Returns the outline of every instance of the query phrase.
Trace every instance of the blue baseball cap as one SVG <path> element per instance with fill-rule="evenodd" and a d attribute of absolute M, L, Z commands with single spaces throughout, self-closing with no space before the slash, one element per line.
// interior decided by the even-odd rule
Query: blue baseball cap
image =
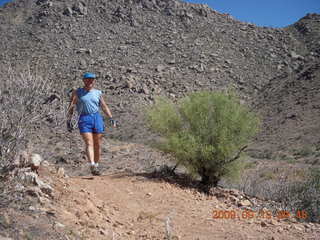
<path fill-rule="evenodd" d="M 83 79 L 95 79 L 96 77 L 97 76 L 93 73 L 87 72 L 83 74 Z"/>

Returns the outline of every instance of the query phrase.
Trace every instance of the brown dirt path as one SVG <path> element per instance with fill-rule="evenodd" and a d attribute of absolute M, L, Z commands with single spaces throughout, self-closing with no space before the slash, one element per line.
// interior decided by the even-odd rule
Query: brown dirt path
<path fill-rule="evenodd" d="M 212 196 L 208 196 L 194 190 L 180 187 L 158 179 L 152 179 L 141 176 L 136 176 L 125 174 L 117 174 L 109 176 L 89 177 L 74 177 L 58 179 L 56 185 L 55 203 L 51 206 L 56 214 L 58 221 L 68 227 L 71 240 L 73 234 L 80 236 L 84 239 L 165 239 L 168 231 L 172 239 L 194 240 L 229 239 L 273 239 L 277 240 L 284 239 L 319 239 L 320 233 L 319 225 L 289 221 L 289 219 L 278 221 L 275 217 L 271 219 L 261 218 L 243 219 L 240 214 L 244 211 Z M 212 212 L 217 209 L 230 210 L 236 210 L 239 215 L 239 219 L 212 219 Z"/>

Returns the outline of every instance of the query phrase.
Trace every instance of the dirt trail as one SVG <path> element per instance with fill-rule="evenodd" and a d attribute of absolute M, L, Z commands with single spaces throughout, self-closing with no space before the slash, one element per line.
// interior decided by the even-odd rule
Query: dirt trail
<path fill-rule="evenodd" d="M 183 188 L 159 179 L 151 179 L 144 176 L 130 175 L 124 173 L 114 175 L 94 177 L 88 176 L 55 179 L 55 200 L 50 210 L 56 213 L 57 221 L 70 228 L 70 239 L 74 235 L 82 236 L 83 239 L 167 239 L 166 237 L 169 233 L 172 239 L 209 239 L 291 239 L 319 239 L 320 233 L 319 225 L 315 225 L 311 223 L 299 223 L 286 219 L 281 221 L 274 217 L 270 219 L 255 217 L 251 219 L 242 218 L 243 209 L 238 208 L 229 204 L 222 198 L 218 199 L 214 196 L 208 196 L 188 188 Z M 229 211 L 236 210 L 239 219 L 213 219 L 213 210 L 220 209 Z"/>

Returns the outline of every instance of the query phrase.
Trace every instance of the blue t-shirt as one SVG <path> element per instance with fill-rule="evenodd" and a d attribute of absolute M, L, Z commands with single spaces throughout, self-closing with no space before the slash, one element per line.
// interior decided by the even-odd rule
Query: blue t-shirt
<path fill-rule="evenodd" d="M 100 99 L 102 92 L 102 91 L 95 89 L 88 91 L 83 88 L 78 88 L 76 91 L 78 99 L 77 104 L 77 110 L 79 115 L 85 115 L 95 113 L 99 111 L 100 103 Z"/>

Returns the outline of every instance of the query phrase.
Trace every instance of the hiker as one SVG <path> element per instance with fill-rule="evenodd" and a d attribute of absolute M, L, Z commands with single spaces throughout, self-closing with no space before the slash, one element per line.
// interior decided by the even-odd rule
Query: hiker
<path fill-rule="evenodd" d="M 116 127 L 116 121 L 112 120 L 112 115 L 110 110 L 106 104 L 100 90 L 94 89 L 94 87 L 96 76 L 94 73 L 86 72 L 83 76 L 84 87 L 73 91 L 70 104 L 68 109 L 67 120 L 67 128 L 69 132 L 72 132 L 73 126 L 72 128 L 71 120 L 75 105 L 79 115 L 78 126 L 82 137 L 85 143 L 86 156 L 90 164 L 91 173 L 94 175 L 100 175 L 99 166 L 101 151 L 102 134 L 103 134 L 105 129 L 103 117 L 99 114 L 100 107 L 107 116 L 109 117 L 111 126 Z"/>

